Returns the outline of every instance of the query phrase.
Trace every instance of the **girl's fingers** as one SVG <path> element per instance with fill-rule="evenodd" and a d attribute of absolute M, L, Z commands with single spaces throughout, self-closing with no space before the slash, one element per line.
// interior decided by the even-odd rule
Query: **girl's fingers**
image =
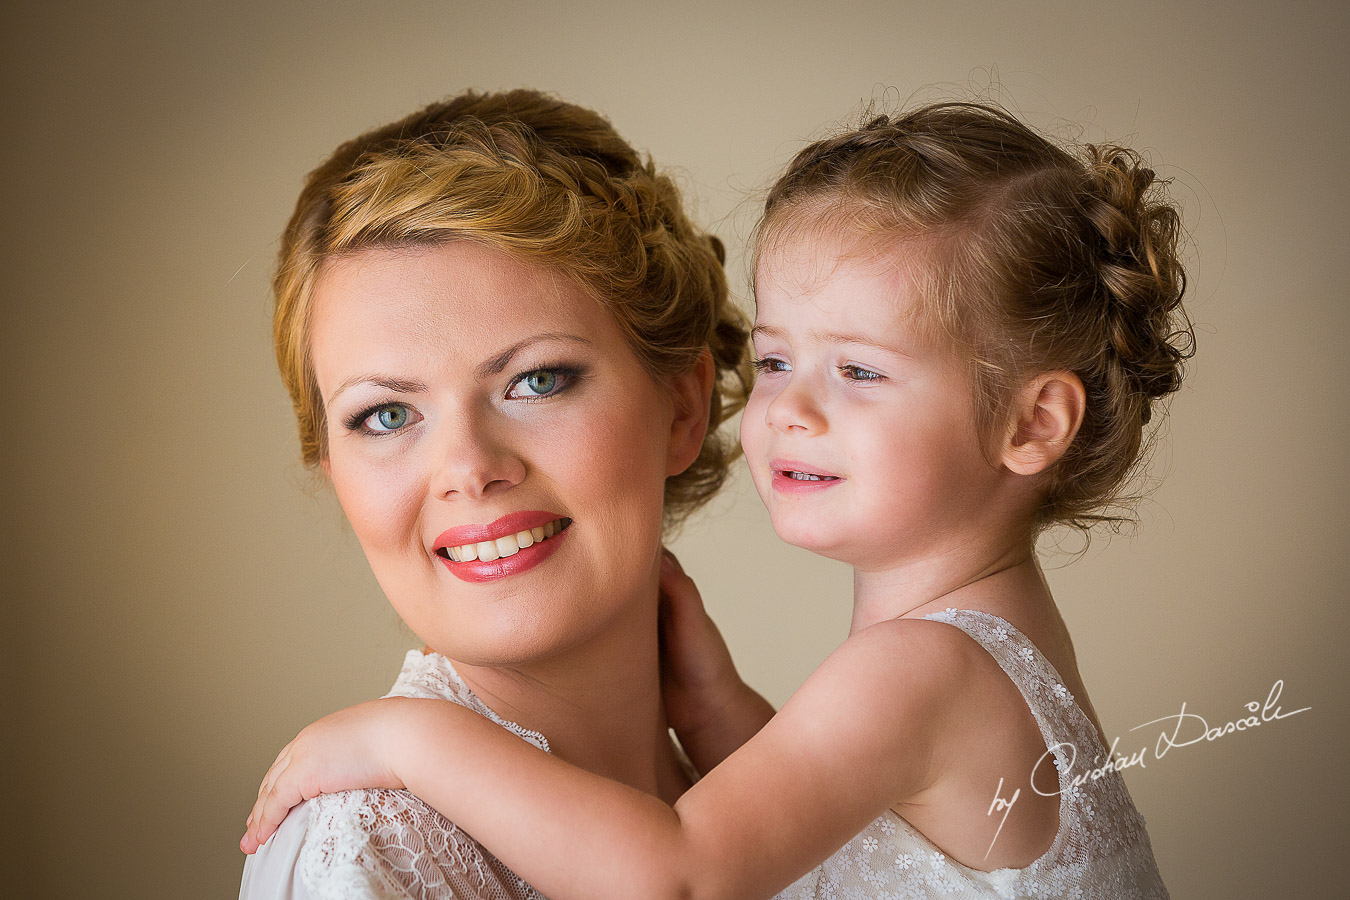
<path fill-rule="evenodd" d="M 662 546 L 662 569 L 672 569 L 677 572 L 683 573 L 683 569 L 676 556 L 667 548 Z"/>
<path fill-rule="evenodd" d="M 270 785 L 275 779 L 279 771 L 284 769 L 289 761 L 290 753 L 294 740 L 283 748 L 269 768 L 259 788 L 258 795 L 260 797 L 268 790 Z"/>
<path fill-rule="evenodd" d="M 279 826 L 293 804 L 285 803 L 281 794 L 272 790 L 259 797 L 249 818 L 250 824 L 245 837 L 254 850 L 266 842 Z M 247 848 L 244 852 L 252 852 Z"/>
<path fill-rule="evenodd" d="M 692 590 L 696 593 L 696 588 L 693 587 L 693 581 L 684 571 L 677 558 L 668 550 L 663 548 L 660 575 L 660 582 L 663 592 L 672 590 L 678 592 Z M 679 596 L 672 599 L 681 599 Z"/>
<path fill-rule="evenodd" d="M 299 800 L 282 807 L 279 814 L 276 808 L 278 801 L 277 787 L 289 766 L 293 742 L 286 745 L 268 770 L 260 786 L 255 803 L 246 821 L 246 832 L 239 845 L 245 853 L 252 853 L 267 840 L 280 824 L 289 810 Z"/>

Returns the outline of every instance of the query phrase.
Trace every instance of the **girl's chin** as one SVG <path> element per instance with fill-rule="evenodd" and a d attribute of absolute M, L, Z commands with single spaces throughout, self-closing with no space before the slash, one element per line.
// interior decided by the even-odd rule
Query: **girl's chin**
<path fill-rule="evenodd" d="M 795 521 L 773 521 L 774 531 L 780 539 L 793 546 L 829 558 L 843 561 L 841 555 L 846 555 L 847 545 L 842 545 L 837 535 L 825 532 L 817 527 Z"/>

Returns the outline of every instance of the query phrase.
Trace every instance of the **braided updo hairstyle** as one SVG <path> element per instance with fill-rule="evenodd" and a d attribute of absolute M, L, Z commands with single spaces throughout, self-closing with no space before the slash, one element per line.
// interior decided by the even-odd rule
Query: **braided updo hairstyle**
<path fill-rule="evenodd" d="M 920 282 L 921 323 L 970 361 L 980 433 L 990 441 L 1006 420 L 1016 388 L 1028 377 L 1055 370 L 1071 370 L 1082 380 L 1087 395 L 1084 420 L 1068 451 L 1044 476 L 1045 493 L 1034 528 L 1063 523 L 1082 529 L 1129 520 L 1128 486 L 1146 451 L 1145 429 L 1161 406 L 1158 401 L 1180 388 L 1183 362 L 1194 353 L 1194 334 L 1181 302 L 1187 281 L 1179 257 L 1180 215 L 1138 153 L 1121 146 L 1085 146 L 1079 159 L 995 106 L 949 101 L 872 119 L 857 129 L 816 142 L 800 152 L 770 191 L 756 241 L 756 262 L 783 239 L 824 228 L 861 238 L 879 250 L 903 245 L 926 262 Z"/>
<path fill-rule="evenodd" d="M 694 227 L 685 214 L 677 186 L 621 138 L 607 120 L 596 113 L 529 89 L 498 93 L 466 92 L 344 143 L 308 177 L 284 234 L 275 278 L 274 341 L 278 364 L 297 417 L 303 461 L 313 467 L 327 457 L 326 420 L 310 356 L 309 321 L 315 283 L 324 261 L 366 249 L 434 245 L 453 240 L 478 241 L 550 267 L 570 277 L 609 309 L 643 365 L 658 383 L 691 371 L 704 350 L 710 349 L 716 372 L 707 433 L 699 458 L 684 472 L 666 480 L 664 516 L 669 527 L 708 500 L 721 486 L 738 449 L 717 427 L 743 405 L 749 382 L 748 325 L 728 297 L 722 243 Z"/>

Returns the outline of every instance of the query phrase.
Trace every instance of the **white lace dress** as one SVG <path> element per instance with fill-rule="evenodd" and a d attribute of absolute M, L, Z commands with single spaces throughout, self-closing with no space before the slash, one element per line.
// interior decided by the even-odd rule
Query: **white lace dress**
<path fill-rule="evenodd" d="M 294 808 L 275 835 L 245 863 L 239 900 L 493 900 L 542 900 L 541 896 L 474 840 L 413 795 L 405 791 L 361 790 L 319 796 Z M 468 707 L 548 752 L 549 746 L 544 736 L 498 717 L 464 684 L 446 657 L 410 650 L 389 696 L 443 699 Z"/>
<path fill-rule="evenodd" d="M 1022 693 L 1039 726 L 1048 749 L 1053 748 L 1060 786 L 1060 825 L 1049 850 L 1027 867 L 981 872 L 949 859 L 902 818 L 888 811 L 816 869 L 781 893 L 776 900 L 928 900 L 932 898 L 1067 898 L 1071 900 L 1165 900 L 1169 897 L 1157 869 L 1143 819 L 1135 808 L 1120 773 L 1110 768 L 1100 772 L 1109 756 L 1093 724 L 1077 704 L 1053 667 L 1024 635 L 1002 618 L 978 611 L 951 609 L 925 617 L 959 627 L 989 652 Z"/>
<path fill-rule="evenodd" d="M 1073 900 L 1168 900 L 1145 829 L 1118 771 L 1074 784 L 1108 757 L 1094 726 L 1074 701 L 1053 667 L 1020 631 L 999 617 L 971 610 L 949 610 L 926 617 L 959 627 L 988 650 L 1021 691 L 1038 722 L 1048 748 L 1054 747 L 1061 791 L 1059 828 L 1049 851 L 1026 868 L 980 872 L 949 859 L 893 812 L 880 817 L 821 865 L 777 896 L 776 900 L 927 900 L 939 898 L 1069 898 Z M 364 790 L 322 796 L 296 807 L 265 846 L 246 862 L 239 900 L 544 900 L 541 896 L 471 838 L 414 796 L 402 791 Z M 547 751 L 545 737 L 499 718 L 464 685 L 446 658 L 411 650 L 390 695 L 447 699 L 473 709 Z"/>

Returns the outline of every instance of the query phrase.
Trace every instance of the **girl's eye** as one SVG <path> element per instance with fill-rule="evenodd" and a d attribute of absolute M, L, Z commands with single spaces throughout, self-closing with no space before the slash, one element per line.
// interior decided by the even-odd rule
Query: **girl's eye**
<path fill-rule="evenodd" d="M 540 399 L 556 395 L 567 388 L 577 373 L 569 368 L 554 368 L 533 370 L 516 377 L 506 395 L 506 399 L 518 399 L 527 400 Z"/>
<path fill-rule="evenodd" d="M 771 373 L 791 371 L 790 365 L 783 360 L 771 357 L 767 357 L 752 360 L 752 366 L 757 373 Z"/>
<path fill-rule="evenodd" d="M 884 377 L 876 372 L 854 364 L 847 364 L 838 367 L 842 375 L 849 380 L 860 381 L 872 381 Z"/>

